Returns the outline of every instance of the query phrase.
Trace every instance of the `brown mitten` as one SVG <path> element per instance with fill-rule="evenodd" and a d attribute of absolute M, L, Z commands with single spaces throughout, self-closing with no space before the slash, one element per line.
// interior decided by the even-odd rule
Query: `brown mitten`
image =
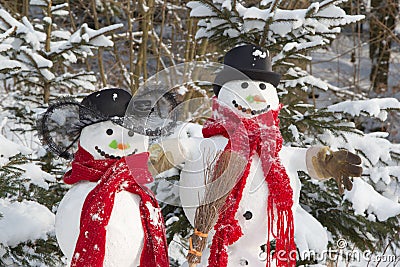
<path fill-rule="evenodd" d="M 361 166 L 356 166 L 361 164 L 361 158 L 357 155 L 350 152 L 346 150 L 340 150 L 334 152 L 327 147 L 322 147 L 319 151 L 316 156 L 312 156 L 312 162 L 314 169 L 316 173 L 320 178 L 327 179 L 333 177 L 336 181 L 338 185 L 340 194 L 343 194 L 345 187 L 349 192 L 353 186 L 352 182 L 349 177 L 360 177 L 363 171 Z"/>

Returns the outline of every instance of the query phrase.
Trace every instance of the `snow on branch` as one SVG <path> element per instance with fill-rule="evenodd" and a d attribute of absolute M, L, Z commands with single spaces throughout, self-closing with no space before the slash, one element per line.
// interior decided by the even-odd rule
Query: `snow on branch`
<path fill-rule="evenodd" d="M 335 95 L 340 96 L 346 95 L 356 99 L 363 99 L 364 97 L 363 95 L 344 89 L 336 87 L 321 79 L 314 76 L 303 70 L 299 67 L 294 67 L 288 69 L 284 76 L 285 78 L 281 80 L 280 87 L 285 89 L 300 86 L 302 90 L 307 91 L 312 87 L 314 87 L 320 90 L 326 91 L 328 90 L 334 93 Z"/>
<path fill-rule="evenodd" d="M 67 40 L 59 42 L 50 50 L 49 56 L 65 53 L 72 49 L 77 48 L 83 44 L 87 46 L 94 47 L 109 47 L 113 46 L 113 42 L 108 38 L 104 35 L 123 27 L 122 23 L 109 26 L 96 30 L 89 28 L 87 24 L 83 24 L 80 28 L 75 31 Z"/>
<path fill-rule="evenodd" d="M 198 23 L 199 28 L 195 37 L 199 39 L 204 38 L 215 39 L 219 35 L 234 38 L 238 37 L 237 42 L 252 40 L 259 40 L 260 44 L 264 43 L 268 47 L 277 43 L 293 42 L 294 39 L 300 43 L 296 46 L 292 45 L 291 49 L 298 47 L 299 51 L 303 49 L 301 46 L 309 47 L 324 44 L 328 44 L 339 33 L 342 26 L 362 20 L 365 17 L 361 15 L 347 15 L 343 9 L 337 6 L 338 1 L 325 1 L 321 3 L 317 2 L 313 3 L 306 9 L 285 10 L 280 8 L 278 4 L 272 3 L 272 1 L 262 4 L 258 7 L 254 6 L 247 8 L 236 1 L 224 0 L 200 0 L 188 2 L 187 6 L 191 9 L 190 16 L 196 18 L 200 19 Z M 224 38 L 219 38 L 219 42 L 229 42 Z M 321 36 L 326 37 L 321 40 Z"/>
<path fill-rule="evenodd" d="M 58 86 L 62 85 L 68 88 L 79 87 L 84 87 L 87 89 L 93 89 L 93 83 L 97 82 L 93 73 L 66 75 L 62 73 L 55 73 L 61 65 L 68 66 L 72 63 L 77 63 L 78 59 L 84 59 L 95 54 L 93 50 L 100 48 L 113 46 L 113 42 L 106 35 L 122 27 L 122 24 L 116 24 L 101 28 L 97 30 L 89 28 L 87 24 L 81 25 L 79 29 L 72 33 L 70 31 L 60 28 L 51 32 L 50 39 L 44 31 L 43 22 L 38 25 L 36 21 L 31 22 L 24 16 L 20 22 L 5 10 L 0 10 L 0 61 L 2 65 L 7 67 L 0 68 L 0 72 L 7 78 L 16 77 L 17 79 L 39 87 Z M 65 3 L 54 7 L 54 11 L 61 10 L 66 7 Z M 51 19 L 48 17 L 43 18 L 48 25 L 52 25 Z M 44 3 L 43 1 L 34 1 L 35 4 L 40 5 Z M 48 44 L 50 50 L 45 49 Z M 49 39 L 51 43 L 46 43 Z"/>
<path fill-rule="evenodd" d="M 25 17 L 22 19 L 22 23 L 13 18 L 7 11 L 0 9 L 0 30 L 2 33 L 7 32 L 10 28 L 15 28 L 15 35 L 34 48 L 32 49 L 39 50 L 41 47 L 41 43 L 45 41 L 46 37 L 45 33 L 36 31 L 33 27 L 31 23 Z"/>
<path fill-rule="evenodd" d="M 380 221 L 384 221 L 391 217 L 396 216 L 400 213 L 400 204 L 390 199 L 383 196 L 375 190 L 372 186 L 361 179 L 354 179 L 353 184 L 353 189 L 350 191 L 346 191 L 345 198 L 351 202 L 356 214 L 363 215 L 367 214 L 369 220 L 375 221 L 375 216 Z"/>
<path fill-rule="evenodd" d="M 12 202 L 5 199 L 0 199 L 0 213 L 4 216 L 0 221 L 0 227 L 2 230 L 0 236 L 0 243 L 7 246 L 15 246 L 22 242 L 30 240 L 34 241 L 39 238 L 47 239 L 47 235 L 54 231 L 55 215 L 47 208 L 45 206 L 33 201 Z"/>
<path fill-rule="evenodd" d="M 33 6 L 38 6 L 47 7 L 48 5 L 48 0 L 30 0 L 30 5 Z"/>
<path fill-rule="evenodd" d="M 375 98 L 375 99 L 352 101 L 349 100 L 329 106 L 328 110 L 333 112 L 344 113 L 342 112 L 349 114 L 353 116 L 359 116 L 365 113 L 370 116 L 378 118 L 382 121 L 385 121 L 387 118 L 387 110 L 400 110 L 400 103 L 397 99 L 393 98 Z"/>

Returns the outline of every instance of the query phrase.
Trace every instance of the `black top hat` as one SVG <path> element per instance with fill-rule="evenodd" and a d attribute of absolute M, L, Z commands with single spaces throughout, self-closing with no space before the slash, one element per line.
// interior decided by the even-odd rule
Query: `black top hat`
<path fill-rule="evenodd" d="M 124 117 L 132 97 L 128 91 L 122 89 L 116 88 L 109 88 L 111 89 L 106 89 L 96 92 L 90 94 L 83 99 L 81 103 L 82 106 L 79 110 L 79 117 L 81 121 L 89 120 L 88 116 L 92 117 L 93 113 L 89 115 L 86 111 L 88 109 L 92 111 L 101 118 L 97 118 L 101 120 L 106 120 L 115 117 Z"/>
<path fill-rule="evenodd" d="M 224 67 L 217 75 L 213 87 L 215 95 L 218 95 L 220 88 L 227 82 L 235 80 L 248 80 L 248 79 L 268 82 L 276 87 L 279 83 L 280 79 L 280 74 L 273 72 L 271 67 L 271 63 L 268 51 L 258 46 L 252 45 L 243 45 L 234 48 L 227 52 L 224 58 Z"/>

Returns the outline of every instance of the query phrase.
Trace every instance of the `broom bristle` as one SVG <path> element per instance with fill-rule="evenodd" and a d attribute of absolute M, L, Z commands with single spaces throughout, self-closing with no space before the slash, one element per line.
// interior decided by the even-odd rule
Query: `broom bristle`
<path fill-rule="evenodd" d="M 201 235 L 202 233 L 207 234 L 209 233 L 215 224 L 219 216 L 224 209 L 225 203 L 227 197 L 238 180 L 241 178 L 247 162 L 245 158 L 239 154 L 231 151 L 225 151 L 216 154 L 216 156 L 212 159 L 208 158 L 205 164 L 207 166 L 204 171 L 205 181 L 205 189 L 204 198 L 201 203 L 201 204 L 196 210 L 194 223 L 195 229 L 195 233 L 191 236 L 190 241 L 191 248 L 187 257 L 188 263 L 193 264 L 201 263 L 201 253 L 204 249 L 206 245 L 207 239 L 206 235 Z"/>

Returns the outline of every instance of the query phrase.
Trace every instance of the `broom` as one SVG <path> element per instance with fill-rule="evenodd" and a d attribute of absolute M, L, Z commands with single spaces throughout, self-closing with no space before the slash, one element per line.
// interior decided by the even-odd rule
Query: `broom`
<path fill-rule="evenodd" d="M 206 246 L 208 233 L 211 231 L 224 207 L 225 202 L 227 197 L 236 183 L 241 177 L 247 163 L 246 159 L 236 152 L 228 151 L 218 153 L 211 161 L 209 157 L 205 165 L 206 167 L 204 171 L 205 181 L 205 189 L 204 198 L 202 201 L 200 206 L 196 208 L 194 223 L 194 232 L 189 239 L 189 250 L 187 258 L 190 267 L 195 267 L 201 260 L 202 252 Z"/>

